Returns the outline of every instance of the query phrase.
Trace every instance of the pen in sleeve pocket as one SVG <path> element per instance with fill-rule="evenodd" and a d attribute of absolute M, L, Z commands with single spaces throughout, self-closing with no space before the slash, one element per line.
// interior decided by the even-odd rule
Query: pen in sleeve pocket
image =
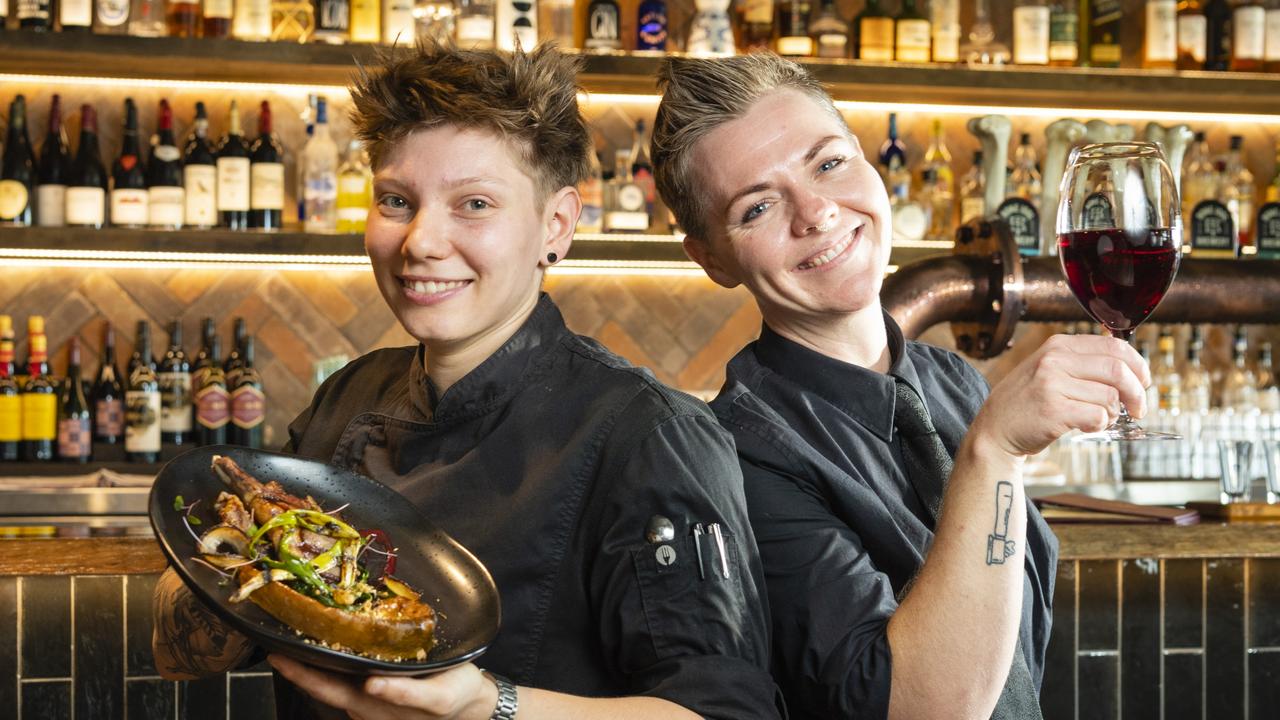
<path fill-rule="evenodd" d="M 717 548 L 721 564 L 723 578 L 728 580 L 730 576 L 724 540 L 719 523 L 712 523 L 707 526 L 708 531 L 714 538 Z"/>
<path fill-rule="evenodd" d="M 700 580 L 705 580 L 705 570 L 704 563 L 701 551 L 701 540 L 704 533 L 703 525 L 700 523 L 694 525 L 693 530 L 693 537 L 694 541 Z"/>

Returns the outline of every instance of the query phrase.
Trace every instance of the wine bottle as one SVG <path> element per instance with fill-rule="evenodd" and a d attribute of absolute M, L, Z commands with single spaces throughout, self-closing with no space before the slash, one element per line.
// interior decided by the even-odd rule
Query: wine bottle
<path fill-rule="evenodd" d="M 337 232 L 349 234 L 361 234 L 365 232 L 367 216 L 372 205 L 372 175 L 364 151 L 362 143 L 357 139 L 352 139 L 349 143 L 343 161 L 338 170 Z"/>
<path fill-rule="evenodd" d="M 59 7 L 59 18 L 61 30 L 65 32 L 86 32 L 90 30 L 93 18 L 93 0 L 60 0 Z"/>
<path fill-rule="evenodd" d="M 0 462 L 14 462 L 20 460 L 20 446 L 22 438 L 22 420 L 21 391 L 15 375 L 14 334 L 12 319 L 9 315 L 0 315 Z"/>
<path fill-rule="evenodd" d="M 246 336 L 241 351 L 243 365 L 236 374 L 234 383 L 229 383 L 230 390 L 231 414 L 230 443 L 251 448 L 262 448 L 262 427 L 265 417 L 265 399 L 260 375 L 254 367 L 254 339 L 250 336 Z"/>
<path fill-rule="evenodd" d="M 1013 10 L 1013 63 L 1021 65 L 1047 65 L 1049 61 L 1050 27 L 1051 10 L 1043 0 L 1019 0 Z"/>
<path fill-rule="evenodd" d="M 125 35 L 128 31 L 131 9 L 131 0 L 95 0 L 95 6 L 96 10 L 93 29 L 95 34 Z"/>
<path fill-rule="evenodd" d="M 234 11 L 234 0 L 204 0 L 203 9 L 203 37 L 208 38 L 225 38 L 230 36 Z"/>
<path fill-rule="evenodd" d="M 1266 18 L 1266 9 L 1259 0 L 1244 0 L 1233 7 L 1230 71 L 1261 72 L 1264 66 Z"/>
<path fill-rule="evenodd" d="M 68 226 L 101 228 L 105 223 L 106 195 L 108 176 L 101 159 L 98 142 L 96 113 L 92 106 L 85 104 L 81 110 L 81 128 L 79 144 L 65 195 L 65 221 Z"/>
<path fill-rule="evenodd" d="M 19 93 L 11 102 L 8 132 L 0 167 L 0 226 L 29 226 L 34 223 L 33 199 L 35 192 L 36 171 L 26 123 L 25 97 Z"/>
<path fill-rule="evenodd" d="M 882 62 L 892 61 L 894 54 L 895 33 L 894 18 L 881 7 L 879 0 L 869 0 L 863 10 L 855 17 L 853 25 L 856 36 L 854 47 L 858 59 Z"/>
<path fill-rule="evenodd" d="M 192 387 L 197 388 L 201 387 L 203 375 L 214 362 L 211 358 L 212 346 L 212 340 L 216 335 L 214 321 L 212 317 L 206 317 L 202 320 L 201 331 L 201 347 L 191 364 Z"/>
<path fill-rule="evenodd" d="M 1177 70 L 1198 70 L 1204 68 L 1206 58 L 1207 26 L 1202 0 L 1183 0 L 1178 4 L 1177 23 Z"/>
<path fill-rule="evenodd" d="M 820 7 L 810 25 L 810 32 L 815 44 L 817 57 L 843 59 L 850 56 L 848 40 L 849 36 L 849 26 L 840 16 L 834 4 L 834 0 L 822 0 Z"/>
<path fill-rule="evenodd" d="M 217 192 L 217 206 L 220 226 L 235 230 L 247 229 L 250 206 L 250 155 L 248 145 L 243 138 L 237 100 L 232 99 L 230 106 L 229 128 L 218 149 L 216 162 Z"/>
<path fill-rule="evenodd" d="M 1280 72 L 1280 3 L 1273 1 L 1267 5 L 1265 13 L 1264 71 L 1270 73 Z"/>
<path fill-rule="evenodd" d="M 1206 19 L 1206 38 L 1204 70 L 1223 71 L 1228 70 L 1231 58 L 1232 24 L 1232 11 L 1227 0 L 1207 0 L 1204 6 L 1204 15 Z"/>
<path fill-rule="evenodd" d="M 217 176 L 214 156 L 207 137 L 209 124 L 204 102 L 197 102 L 192 134 L 188 140 L 184 152 L 183 183 L 185 195 L 184 221 L 187 227 L 211 228 L 217 225 Z"/>
<path fill-rule="evenodd" d="M 53 0 L 16 0 L 16 13 L 20 29 L 38 32 L 48 32 L 52 30 L 52 12 Z"/>
<path fill-rule="evenodd" d="M 192 387 L 189 361 L 182 347 L 182 329 L 180 321 L 174 320 L 170 328 L 170 344 L 160 364 L 157 375 L 161 396 L 161 408 L 160 425 L 163 443 L 179 446 L 190 443 L 192 427 Z"/>
<path fill-rule="evenodd" d="M 230 397 L 227 389 L 225 373 L 219 363 L 220 339 L 213 334 L 207 341 L 206 347 L 208 364 L 200 374 L 194 397 L 196 412 L 196 443 L 202 446 L 219 445 L 227 443 L 227 427 L 230 417 Z"/>
<path fill-rule="evenodd" d="M 125 420 L 124 401 L 124 394 L 115 360 L 115 334 L 114 329 L 109 323 L 105 330 L 103 352 L 93 391 L 94 443 L 112 446 L 118 445 L 123 441 Z"/>
<path fill-rule="evenodd" d="M 1050 9 L 1050 26 L 1049 65 L 1059 67 L 1070 67 L 1076 65 L 1079 58 L 1079 4 L 1074 0 L 1053 0 Z"/>
<path fill-rule="evenodd" d="M 1147 0 L 1146 6 L 1144 34 L 1143 67 L 1153 69 L 1172 69 L 1177 66 L 1178 40 L 1177 0 Z"/>
<path fill-rule="evenodd" d="M 126 458 L 131 462 L 153 463 L 157 461 L 161 448 L 161 395 L 151 356 L 150 330 L 139 333 L 135 357 L 138 361 L 129 373 L 129 382 L 125 397 L 126 414 L 125 437 Z M 140 325 L 140 330 L 146 326 L 144 320 Z M 149 359 L 145 363 L 142 358 Z"/>
<path fill-rule="evenodd" d="M 176 145 L 172 125 L 172 112 L 167 100 L 161 99 L 159 108 L 157 137 L 147 169 L 149 224 L 154 229 L 178 229 L 182 227 L 185 208 L 181 154 Z"/>
<path fill-rule="evenodd" d="M 930 62 L 931 25 L 928 17 L 918 9 L 916 0 L 903 0 L 901 9 L 894 25 L 894 59 L 900 62 L 925 63 Z"/>
<path fill-rule="evenodd" d="M 59 227 L 65 224 L 66 189 L 71 173 L 71 158 L 68 144 L 62 121 L 60 98 L 56 93 L 52 98 L 48 123 L 48 129 L 41 152 L 36 187 L 36 223 L 42 227 Z"/>
<path fill-rule="evenodd" d="M 50 461 L 54 459 L 54 444 L 56 439 L 57 413 L 57 389 L 49 372 L 44 317 L 32 315 L 28 320 L 28 350 L 27 379 L 21 394 L 23 459 L 27 461 Z"/>
<path fill-rule="evenodd" d="M 1088 16 L 1088 45 L 1089 49 L 1088 64 L 1093 67 L 1118 67 L 1122 59 L 1121 36 L 1121 25 L 1123 9 L 1121 0 L 1087 0 L 1089 9 Z"/>
<path fill-rule="evenodd" d="M 244 318 L 237 317 L 234 322 L 233 342 L 223 366 L 228 388 L 233 387 L 243 366 L 243 346 L 248 333 Z"/>
<path fill-rule="evenodd" d="M 58 412 L 57 437 L 58 455 L 61 460 L 82 463 L 88 462 L 92 456 L 92 437 L 89 405 L 86 400 L 81 373 L 81 352 L 78 338 L 72 337 L 69 342 L 67 376 L 64 382 Z"/>
<path fill-rule="evenodd" d="M 150 324 L 145 320 L 141 320 L 137 322 L 136 330 L 135 349 L 128 362 L 126 369 L 126 376 L 130 378 L 140 366 L 147 366 L 154 373 L 157 367 L 156 359 L 150 354 L 151 342 Z"/>
<path fill-rule="evenodd" d="M 125 120 L 121 153 L 113 165 L 110 216 L 111 224 L 118 227 L 145 227 L 149 221 L 148 196 L 145 168 L 142 161 L 138 131 L 137 108 L 132 98 L 125 98 Z"/>
<path fill-rule="evenodd" d="M 249 228 L 271 231 L 280 230 L 283 224 L 284 190 L 284 154 L 282 146 L 274 134 L 271 110 L 268 101 L 263 100 L 261 104 L 258 127 L 259 133 L 251 148 Z"/>
<path fill-rule="evenodd" d="M 167 14 L 167 20 L 168 34 L 173 37 L 188 38 L 199 38 L 201 26 L 201 8 L 199 0 L 166 0 L 168 9 Z"/>

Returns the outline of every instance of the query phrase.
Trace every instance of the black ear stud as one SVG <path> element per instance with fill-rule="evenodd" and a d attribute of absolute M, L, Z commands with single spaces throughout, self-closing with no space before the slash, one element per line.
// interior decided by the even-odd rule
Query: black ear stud
<path fill-rule="evenodd" d="M 553 252 L 549 252 L 546 257 L 548 264 L 555 264 L 558 259 L 558 255 Z"/>

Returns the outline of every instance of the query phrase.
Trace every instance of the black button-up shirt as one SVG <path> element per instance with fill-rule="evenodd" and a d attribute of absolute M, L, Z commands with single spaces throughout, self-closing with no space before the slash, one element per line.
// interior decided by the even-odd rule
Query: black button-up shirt
<path fill-rule="evenodd" d="M 730 438 L 703 403 L 668 388 L 593 341 L 569 332 L 553 302 L 544 294 L 530 319 L 503 347 L 437 398 L 424 370 L 421 347 L 376 351 L 353 362 L 322 385 L 311 405 L 290 427 L 292 451 L 354 469 L 396 489 L 487 565 L 500 591 L 503 627 L 479 665 L 525 685 L 586 696 L 650 695 L 667 699 L 712 719 L 779 718 L 780 695 L 768 671 L 768 621 L 758 550 L 750 534 L 740 471 Z M 703 539 L 701 573 L 691 530 L 695 523 L 721 523 L 729 578 L 723 576 L 719 549 Z M 646 528 L 654 514 L 667 517 L 676 535 L 663 549 L 646 541 Z M 296 707 L 297 697 L 285 697 L 279 711 L 312 718 L 314 711 Z"/>
<path fill-rule="evenodd" d="M 763 556 L 774 631 L 773 667 L 793 718 L 884 718 L 888 712 L 892 660 L 886 627 L 910 581 L 921 568 L 933 535 L 932 508 L 942 501 L 913 485 L 905 469 L 900 440 L 894 428 L 895 377 L 909 384 L 924 401 L 946 449 L 953 458 L 966 431 L 989 391 L 985 378 L 954 354 L 925 344 L 905 341 L 895 322 L 885 314 L 892 362 L 888 375 L 838 361 L 786 339 L 765 327 L 759 340 L 747 346 L 728 365 L 726 386 L 711 406 L 723 424 L 733 432 L 744 473 L 751 521 Z M 1028 503 L 1028 531 L 1020 641 L 1038 688 L 1049 634 L 1057 541 L 1037 511 Z"/>

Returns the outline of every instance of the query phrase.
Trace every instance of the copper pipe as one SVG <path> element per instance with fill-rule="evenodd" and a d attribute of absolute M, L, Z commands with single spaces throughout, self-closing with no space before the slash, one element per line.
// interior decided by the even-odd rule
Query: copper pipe
<path fill-rule="evenodd" d="M 914 339 L 934 325 L 957 319 L 977 316 L 990 304 L 988 263 L 976 257 L 949 255 L 928 258 L 902 266 L 884 280 L 881 292 L 881 304 L 898 323 L 907 338 Z"/>

